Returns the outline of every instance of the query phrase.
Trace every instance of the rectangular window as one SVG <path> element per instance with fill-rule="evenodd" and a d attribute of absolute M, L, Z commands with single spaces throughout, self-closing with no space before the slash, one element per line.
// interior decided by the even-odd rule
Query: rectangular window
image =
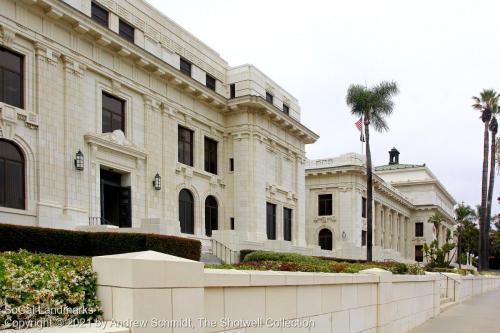
<path fill-rule="evenodd" d="M 93 2 L 91 4 L 91 18 L 98 23 L 107 28 L 109 27 L 109 15 L 108 11 L 99 5 Z"/>
<path fill-rule="evenodd" d="M 23 103 L 24 99 L 23 78 L 24 74 L 23 67 L 24 57 L 16 53 L 10 51 L 4 48 L 0 47 L 0 101 L 7 104 L 20 108 L 24 107 Z"/>
<path fill-rule="evenodd" d="M 266 92 L 266 101 L 272 104 L 273 104 L 273 97 L 274 99 L 273 95 L 268 92 Z"/>
<path fill-rule="evenodd" d="M 415 261 L 419 262 L 423 262 L 423 246 L 421 245 L 416 245 L 415 248 Z"/>
<path fill-rule="evenodd" d="M 231 217 L 230 220 L 230 226 L 231 230 L 235 230 L 235 221 L 234 217 Z"/>
<path fill-rule="evenodd" d="M 181 126 L 178 126 L 178 162 L 191 166 L 193 166 L 193 131 Z"/>
<path fill-rule="evenodd" d="M 235 159 L 231 158 L 229 160 L 229 171 L 234 171 L 234 160 Z"/>
<path fill-rule="evenodd" d="M 204 141 L 205 167 L 205 171 L 215 174 L 217 174 L 217 145 L 218 145 L 217 141 L 213 140 L 209 138 L 205 137 Z"/>
<path fill-rule="evenodd" d="M 367 199 L 364 197 L 362 197 L 362 218 L 366 218 L 367 216 Z"/>
<path fill-rule="evenodd" d="M 271 203 L 267 203 L 266 206 L 266 226 L 267 238 L 270 240 L 275 240 L 276 238 L 276 205 Z"/>
<path fill-rule="evenodd" d="M 322 195 L 318 195 L 318 216 L 327 216 L 332 215 L 332 194 L 320 194 Z"/>
<path fill-rule="evenodd" d="M 130 42 L 133 43 L 135 42 L 134 33 L 135 30 L 133 26 L 124 21 L 120 19 L 119 22 L 119 35 L 121 36 Z"/>
<path fill-rule="evenodd" d="M 424 235 L 424 234 L 423 230 L 424 226 L 423 222 L 418 222 L 416 223 L 415 224 L 415 237 L 423 237 Z"/>
<path fill-rule="evenodd" d="M 105 92 L 102 92 L 102 132 L 105 133 L 112 132 L 115 130 L 122 130 L 125 134 L 125 101 L 122 100 Z"/>
<path fill-rule="evenodd" d="M 289 115 L 289 107 L 285 104 L 283 104 L 283 112 L 288 115 Z"/>
<path fill-rule="evenodd" d="M 292 209 L 287 208 L 283 208 L 283 232 L 284 232 L 283 236 L 285 241 L 291 241 L 292 239 Z"/>
<path fill-rule="evenodd" d="M 361 240 L 362 246 L 366 246 L 367 240 L 367 231 L 363 230 L 362 231 L 361 236 Z"/>
<path fill-rule="evenodd" d="M 207 88 L 211 89 L 211 90 L 215 91 L 216 87 L 216 79 L 210 75 L 208 74 L 206 74 L 206 84 Z"/>
<path fill-rule="evenodd" d="M 180 71 L 184 74 L 190 77 L 191 77 L 191 63 L 183 58 L 181 58 L 180 61 Z"/>
<path fill-rule="evenodd" d="M 235 98 L 235 84 L 231 84 L 230 87 L 230 98 Z"/>

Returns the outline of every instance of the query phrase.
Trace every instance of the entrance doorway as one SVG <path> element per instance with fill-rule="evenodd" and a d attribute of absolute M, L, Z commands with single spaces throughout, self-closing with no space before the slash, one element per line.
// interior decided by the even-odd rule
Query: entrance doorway
<path fill-rule="evenodd" d="M 123 186 L 122 178 L 122 174 L 108 170 L 100 169 L 101 191 L 101 224 L 112 225 L 117 226 L 121 228 L 130 227 L 132 226 L 131 211 L 131 186 Z"/>

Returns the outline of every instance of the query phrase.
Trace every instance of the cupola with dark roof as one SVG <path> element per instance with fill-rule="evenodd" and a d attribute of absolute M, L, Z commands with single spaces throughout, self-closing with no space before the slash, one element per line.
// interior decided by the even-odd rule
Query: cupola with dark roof
<path fill-rule="evenodd" d="M 400 152 L 394 147 L 389 151 L 390 160 L 389 161 L 389 165 L 399 164 L 399 156 Z"/>

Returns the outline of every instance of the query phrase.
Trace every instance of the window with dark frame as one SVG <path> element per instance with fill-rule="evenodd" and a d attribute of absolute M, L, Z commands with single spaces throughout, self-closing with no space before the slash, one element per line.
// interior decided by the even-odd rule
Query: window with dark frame
<path fill-rule="evenodd" d="M 324 228 L 326 229 L 321 229 L 318 235 L 318 244 L 322 250 L 332 250 L 333 246 L 333 237 L 332 232 L 328 229 Z"/>
<path fill-rule="evenodd" d="M 179 220 L 181 232 L 182 233 L 194 234 L 194 199 L 192 193 L 186 189 L 182 189 L 179 194 Z"/>
<path fill-rule="evenodd" d="M 276 205 L 271 203 L 266 203 L 266 227 L 267 239 L 271 240 L 275 240 L 276 238 Z"/>
<path fill-rule="evenodd" d="M 283 236 L 285 241 L 291 241 L 292 239 L 292 209 L 288 208 L 284 208 L 283 211 Z"/>
<path fill-rule="evenodd" d="M 215 174 L 217 174 L 217 148 L 218 142 L 212 139 L 205 137 L 204 141 L 204 145 L 205 171 Z"/>
<path fill-rule="evenodd" d="M 289 107 L 285 104 L 283 104 L 283 112 L 288 115 L 289 115 Z"/>
<path fill-rule="evenodd" d="M 332 215 L 332 194 L 322 194 L 318 195 L 318 216 L 327 216 Z"/>
<path fill-rule="evenodd" d="M 268 92 L 266 92 L 266 101 L 272 104 L 273 104 L 273 99 L 274 99 L 273 95 Z"/>
<path fill-rule="evenodd" d="M 130 42 L 134 44 L 135 40 L 134 36 L 135 30 L 133 26 L 121 19 L 119 21 L 119 35 L 121 36 Z"/>
<path fill-rule="evenodd" d="M 415 248 L 415 261 L 419 262 L 423 262 L 423 245 L 416 245 Z"/>
<path fill-rule="evenodd" d="M 206 87 L 214 91 L 215 91 L 216 87 L 216 79 L 210 75 L 208 74 L 206 74 Z"/>
<path fill-rule="evenodd" d="M 229 161 L 229 171 L 234 171 L 234 158 L 230 158 Z"/>
<path fill-rule="evenodd" d="M 231 217 L 230 220 L 230 226 L 231 230 L 235 230 L 235 221 L 234 217 Z"/>
<path fill-rule="evenodd" d="M 424 234 L 423 230 L 424 226 L 423 222 L 416 222 L 415 225 L 415 237 L 423 237 L 424 235 Z"/>
<path fill-rule="evenodd" d="M 231 84 L 230 87 L 230 98 L 235 98 L 235 84 Z"/>
<path fill-rule="evenodd" d="M 125 134 L 125 101 L 105 92 L 102 92 L 102 132 L 105 133 L 112 132 L 115 130 L 122 130 Z"/>
<path fill-rule="evenodd" d="M 15 209 L 25 209 L 25 161 L 24 156 L 20 148 L 13 142 L 4 139 L 0 139 L 0 206 Z"/>
<path fill-rule="evenodd" d="M 98 23 L 107 28 L 109 27 L 109 12 L 105 9 L 99 5 L 92 1 L 91 6 L 91 18 Z"/>
<path fill-rule="evenodd" d="M 364 197 L 362 197 L 362 218 L 366 218 L 367 216 L 367 199 Z"/>
<path fill-rule="evenodd" d="M 190 77 L 191 77 L 191 63 L 185 59 L 184 58 L 180 58 L 180 71 L 184 74 Z"/>
<path fill-rule="evenodd" d="M 20 108 L 24 108 L 24 69 L 23 71 L 24 56 L 4 48 L 0 46 L 0 102 L 1 102 Z"/>
<path fill-rule="evenodd" d="M 193 131 L 179 125 L 178 128 L 178 162 L 191 166 L 193 166 Z"/>
<path fill-rule="evenodd" d="M 366 246 L 367 242 L 367 231 L 363 230 L 362 229 L 361 238 L 362 246 Z"/>

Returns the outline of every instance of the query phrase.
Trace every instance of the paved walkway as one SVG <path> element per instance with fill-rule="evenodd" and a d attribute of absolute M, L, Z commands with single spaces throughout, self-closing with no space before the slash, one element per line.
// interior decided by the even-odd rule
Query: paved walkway
<path fill-rule="evenodd" d="M 496 289 L 485 294 L 476 296 L 462 303 L 447 309 L 436 318 L 429 321 L 410 331 L 410 333 L 439 333 L 443 332 L 464 333 L 500 333 L 500 289 Z"/>

